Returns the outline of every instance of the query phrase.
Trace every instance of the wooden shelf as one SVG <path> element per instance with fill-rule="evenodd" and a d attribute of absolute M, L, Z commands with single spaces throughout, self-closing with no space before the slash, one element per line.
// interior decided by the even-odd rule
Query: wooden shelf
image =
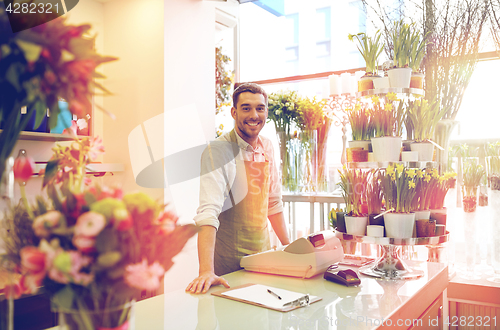
<path fill-rule="evenodd" d="M 86 169 L 87 171 L 87 175 L 103 176 L 106 173 L 123 172 L 125 168 L 124 164 L 118 163 L 92 163 L 87 165 Z M 38 176 L 39 171 L 46 168 L 46 163 L 36 163 L 35 166 L 35 170 L 33 175 Z"/>
<path fill-rule="evenodd" d="M 74 139 L 69 135 L 64 134 L 48 133 L 36 132 L 24 131 L 20 133 L 19 140 L 45 141 L 70 141 Z M 86 137 L 88 136 L 79 136 L 81 135 L 77 136 L 80 138 Z"/>

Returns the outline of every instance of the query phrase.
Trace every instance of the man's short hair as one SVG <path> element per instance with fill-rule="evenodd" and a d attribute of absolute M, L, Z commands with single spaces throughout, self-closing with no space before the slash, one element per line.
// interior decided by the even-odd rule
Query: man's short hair
<path fill-rule="evenodd" d="M 242 83 L 238 84 L 235 84 L 235 89 L 233 93 L 232 100 L 233 98 L 233 107 L 236 108 L 239 97 L 240 94 L 246 92 L 250 92 L 254 94 L 262 94 L 264 97 L 266 106 L 267 108 L 268 97 L 267 93 L 265 91 L 260 85 L 253 83 Z"/>

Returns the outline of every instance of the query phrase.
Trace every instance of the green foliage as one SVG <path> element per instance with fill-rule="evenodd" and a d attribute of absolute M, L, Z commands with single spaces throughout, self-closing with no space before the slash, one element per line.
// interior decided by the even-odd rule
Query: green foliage
<path fill-rule="evenodd" d="M 370 140 L 370 138 L 374 136 L 374 123 L 370 114 L 370 110 L 364 105 L 360 103 L 356 103 L 355 107 L 352 109 L 347 107 L 346 111 L 349 121 L 351 127 L 352 137 L 353 141 L 365 141 Z"/>
<path fill-rule="evenodd" d="M 395 22 L 391 35 L 393 48 L 392 50 L 393 60 L 393 65 L 397 68 L 401 68 L 408 67 L 410 63 L 410 57 L 412 45 L 412 33 L 411 29 L 413 24 L 410 25 L 406 23 L 402 20 Z"/>
<path fill-rule="evenodd" d="M 380 175 L 381 184 L 380 184 L 382 189 L 387 210 L 391 209 L 397 213 L 405 213 L 413 211 L 412 208 L 412 203 L 416 190 L 415 191 L 416 185 L 414 179 L 416 174 L 415 170 L 404 167 L 401 163 L 395 166 L 391 165 Z"/>
<path fill-rule="evenodd" d="M 296 123 L 299 128 L 303 130 L 315 130 L 319 128 L 323 123 L 324 113 L 324 109 L 326 105 L 326 100 L 317 100 L 316 97 L 311 99 L 306 97 L 299 99 L 298 105 L 299 105 L 296 119 Z"/>
<path fill-rule="evenodd" d="M 362 32 L 355 35 L 349 34 L 348 37 L 350 41 L 354 41 L 355 38 L 358 42 L 357 47 L 359 51 L 364 59 L 366 64 L 366 73 L 376 74 L 378 70 L 378 59 L 383 49 L 383 46 L 380 42 L 381 35 L 380 31 L 377 31 L 374 37 L 369 37 L 364 33 Z"/>
<path fill-rule="evenodd" d="M 339 169 L 340 177 L 340 181 L 338 184 L 341 188 L 343 197 L 346 204 L 346 210 L 348 215 L 353 216 L 362 216 L 361 207 L 364 201 L 364 197 L 366 196 L 366 190 L 371 172 L 360 170 L 362 169 L 348 169 L 344 167 L 341 172 Z"/>
<path fill-rule="evenodd" d="M 222 46 L 218 46 L 220 47 L 216 47 L 216 96 L 216 114 L 222 111 L 225 106 L 231 106 L 231 87 L 234 81 L 234 71 L 228 71 L 226 67 L 231 60 L 229 56 L 222 54 Z"/>
<path fill-rule="evenodd" d="M 268 98 L 268 121 L 273 121 L 275 125 L 276 131 L 283 131 L 289 136 L 292 124 L 296 122 L 299 112 L 300 98 L 296 91 L 286 90 L 288 91 L 282 91 L 270 94 Z"/>
<path fill-rule="evenodd" d="M 407 126 L 409 125 L 413 134 L 413 139 L 418 142 L 427 141 L 433 139 L 435 128 L 439 120 L 443 117 L 445 110 L 439 106 L 439 104 L 435 101 L 430 102 L 425 99 L 416 99 L 418 100 L 408 102 L 407 113 Z"/>

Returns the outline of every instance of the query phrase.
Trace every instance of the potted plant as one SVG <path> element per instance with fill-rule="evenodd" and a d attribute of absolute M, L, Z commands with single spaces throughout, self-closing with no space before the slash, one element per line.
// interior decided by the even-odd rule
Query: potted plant
<path fill-rule="evenodd" d="M 424 74 L 420 71 L 420 67 L 425 54 L 427 43 L 425 35 L 422 39 L 420 32 L 415 28 L 410 35 L 410 40 L 411 42 L 410 47 L 409 66 L 412 70 L 410 82 L 410 88 L 414 88 L 423 89 Z"/>
<path fill-rule="evenodd" d="M 360 148 L 364 151 L 364 155 L 360 161 L 367 161 L 368 154 L 369 148 L 370 140 L 374 133 L 373 123 L 371 120 L 369 109 L 364 105 L 359 102 L 355 104 L 354 108 L 347 108 L 346 111 L 349 121 L 351 128 L 352 137 L 352 141 L 349 141 L 349 148 L 352 149 L 356 148 Z"/>
<path fill-rule="evenodd" d="M 476 208 L 478 191 L 478 188 L 485 173 L 483 167 L 475 162 L 468 162 L 464 164 L 463 183 L 462 191 L 463 197 L 463 204 L 464 212 L 474 212 Z"/>
<path fill-rule="evenodd" d="M 371 138 L 374 160 L 378 162 L 394 162 L 399 161 L 402 144 L 402 130 L 405 119 L 405 115 L 404 102 L 398 99 L 395 93 L 389 93 L 382 98 L 375 96 L 372 97 L 372 108 L 370 112 L 371 122 L 373 122 L 374 137 Z"/>
<path fill-rule="evenodd" d="M 296 163 L 298 144 L 297 139 L 294 139 L 291 133 L 298 113 L 299 101 L 300 99 L 296 91 L 287 90 L 276 93 L 271 93 L 268 98 L 268 122 L 272 121 L 275 126 L 278 139 L 281 159 L 280 169 L 281 169 L 282 185 L 283 191 L 294 192 L 298 190 L 298 171 Z"/>
<path fill-rule="evenodd" d="M 381 215 L 383 207 L 383 196 L 381 187 L 380 176 L 380 171 L 376 171 L 368 183 L 366 190 L 366 197 L 367 209 L 369 217 L 369 225 L 379 225 L 384 226 L 384 220 L 383 215 Z"/>
<path fill-rule="evenodd" d="M 412 44 L 412 31 L 411 33 L 412 25 L 405 23 L 402 19 L 394 24 L 391 35 L 392 45 L 392 51 L 391 53 L 393 61 L 393 67 L 388 72 L 389 79 L 391 87 L 400 88 L 409 88 L 412 70 L 409 66 L 410 62 L 410 56 Z"/>
<path fill-rule="evenodd" d="M 410 145 L 412 151 L 418 151 L 418 161 L 432 161 L 433 158 L 434 144 L 430 142 L 434 135 L 435 127 L 444 114 L 444 110 L 435 102 L 430 102 L 425 99 L 417 99 L 414 101 L 409 101 L 407 111 L 407 131 L 412 131 L 414 140 Z"/>
<path fill-rule="evenodd" d="M 385 200 L 386 210 L 392 210 L 384 215 L 384 220 L 387 237 L 400 238 L 411 238 L 413 234 L 413 230 L 415 223 L 415 213 L 412 212 L 412 201 L 416 192 L 415 188 L 416 186 L 415 180 L 416 170 L 407 168 L 401 164 L 394 166 L 390 164 L 381 176 L 381 186 Z"/>
<path fill-rule="evenodd" d="M 362 207 L 366 194 L 366 190 L 368 179 L 370 172 L 364 171 L 360 169 L 348 169 L 344 166 L 341 172 L 339 169 L 340 177 L 340 181 L 339 183 L 346 206 L 346 213 L 345 217 L 346 231 L 348 234 L 365 236 L 366 227 L 368 222 L 368 216 L 362 213 Z"/>
<path fill-rule="evenodd" d="M 349 34 L 348 37 L 350 41 L 354 41 L 355 38 L 358 42 L 357 48 L 364 59 L 366 64 L 366 72 L 364 76 L 359 79 L 358 86 L 358 91 L 360 92 L 365 90 L 374 89 L 373 79 L 380 76 L 377 75 L 378 71 L 378 59 L 383 49 L 383 46 L 380 42 L 381 35 L 380 31 L 377 31 L 374 37 L 369 37 L 364 33 L 362 32 L 355 35 Z"/>
<path fill-rule="evenodd" d="M 486 159 L 487 166 L 488 184 L 492 190 L 500 190 L 500 142 L 497 141 L 496 143 L 488 143 L 486 151 L 487 158 Z"/>

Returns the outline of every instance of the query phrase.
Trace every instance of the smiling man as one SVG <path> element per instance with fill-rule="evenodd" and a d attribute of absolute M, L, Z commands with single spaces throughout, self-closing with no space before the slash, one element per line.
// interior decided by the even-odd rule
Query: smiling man
<path fill-rule="evenodd" d="M 218 138 L 216 142 L 225 142 L 226 147 L 208 147 L 202 158 L 201 165 L 202 175 L 200 179 L 200 205 L 194 219 L 197 225 L 201 227 L 198 236 L 199 276 L 187 286 L 186 291 L 194 293 L 205 293 L 213 285 L 222 285 L 229 287 L 228 282 L 220 276 L 241 269 L 240 260 L 243 256 L 265 251 L 270 249 L 268 219 L 283 246 L 290 243 L 283 215 L 283 208 L 281 198 L 281 184 L 274 158 L 274 154 L 271 141 L 259 135 L 268 117 L 267 93 L 257 84 L 245 83 L 238 86 L 233 93 L 233 105 L 231 113 L 236 125 L 233 130 Z M 224 164 L 216 167 L 215 163 Z"/>

